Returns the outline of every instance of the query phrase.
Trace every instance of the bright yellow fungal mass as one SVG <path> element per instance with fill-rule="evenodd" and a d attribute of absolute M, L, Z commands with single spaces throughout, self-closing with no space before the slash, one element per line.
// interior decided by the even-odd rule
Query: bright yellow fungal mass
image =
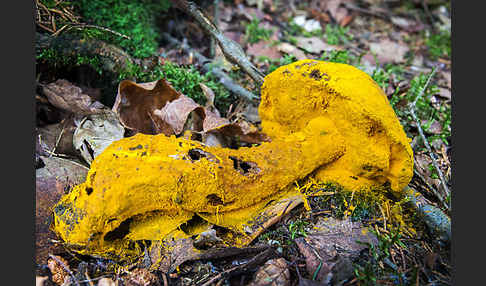
<path fill-rule="evenodd" d="M 210 223 L 228 228 L 244 236 L 247 229 L 254 226 L 254 218 L 261 213 L 269 202 L 301 194 L 295 191 L 292 183 L 311 174 L 321 181 L 337 183 L 348 189 L 359 190 L 390 184 L 391 189 L 398 192 L 407 185 L 412 176 L 413 156 L 408 140 L 385 95 L 374 81 L 362 71 L 348 65 L 309 60 L 302 60 L 278 69 L 266 77 L 262 89 L 262 100 L 259 111 L 264 132 L 272 138 L 272 142 L 266 142 L 257 147 L 234 149 L 205 146 L 199 142 L 162 135 L 137 135 L 114 142 L 93 161 L 85 183 L 77 186 L 55 206 L 53 229 L 72 249 L 80 253 L 113 258 L 124 258 L 140 255 L 142 251 L 137 241 L 160 240 L 177 235 L 194 235 L 205 229 L 197 226 L 182 232 L 180 227 L 196 215 Z M 244 245 L 246 241 L 242 239 L 230 242 L 236 245 Z"/>
<path fill-rule="evenodd" d="M 325 181 L 332 181 L 340 184 L 345 188 L 353 190 L 389 183 L 392 190 L 399 192 L 410 182 L 413 171 L 413 153 L 406 135 L 384 93 L 376 83 L 364 72 L 349 65 L 311 60 L 303 60 L 279 68 L 266 77 L 262 89 L 262 97 L 259 112 L 262 122 L 263 132 L 273 138 L 279 138 L 300 130 L 313 118 L 323 117 L 332 121 L 345 139 L 346 152 L 342 157 L 330 164 L 324 165 L 317 171 L 316 178 Z"/>

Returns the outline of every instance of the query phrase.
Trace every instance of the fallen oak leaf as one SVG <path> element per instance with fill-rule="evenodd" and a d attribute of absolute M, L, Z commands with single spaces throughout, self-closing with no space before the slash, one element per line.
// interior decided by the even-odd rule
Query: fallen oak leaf
<path fill-rule="evenodd" d="M 112 110 L 117 114 L 122 125 L 126 128 L 132 130 L 136 133 L 153 134 L 163 133 L 168 136 L 173 134 L 171 127 L 161 119 L 153 114 L 153 111 L 162 109 L 167 103 L 180 97 L 181 93 L 177 92 L 164 78 L 156 81 L 145 83 L 138 83 L 128 80 L 124 80 L 119 84 L 117 96 Z"/>
<path fill-rule="evenodd" d="M 68 81 L 63 79 L 60 79 L 44 86 L 43 87 L 43 92 L 46 96 L 49 102 L 54 106 L 64 111 L 76 114 L 85 115 L 96 113 L 106 108 L 104 105 L 97 101 L 87 94 L 79 87 L 74 85 Z"/>
<path fill-rule="evenodd" d="M 120 121 L 126 128 L 145 134 L 157 134 L 162 133 L 167 136 L 174 135 L 179 136 L 188 130 L 192 133 L 199 133 L 204 138 L 208 137 L 207 133 L 218 134 L 230 137 L 239 136 L 241 141 L 253 144 L 269 140 L 269 138 L 254 127 L 250 128 L 248 123 L 237 122 L 232 124 L 228 119 L 222 117 L 212 104 L 214 97 L 211 90 L 205 86 L 200 86 L 208 99 L 206 107 L 199 105 L 192 99 L 175 90 L 165 79 L 154 82 L 144 83 L 137 83 L 127 80 L 120 82 L 117 98 L 113 110 L 119 115 Z M 218 139 L 215 145 L 225 145 L 224 140 Z"/>
<path fill-rule="evenodd" d="M 154 110 L 153 115 L 158 119 L 153 121 L 156 122 L 161 121 L 165 124 L 162 126 L 168 126 L 165 128 L 160 128 L 163 133 L 168 136 L 173 134 L 177 135 L 181 134 L 184 129 L 185 123 L 188 118 L 190 113 L 194 111 L 197 112 L 200 117 L 204 117 L 202 109 L 195 101 L 188 97 L 181 95 L 180 97 L 172 101 L 167 103 L 163 108 Z M 170 132 L 167 128 L 171 128 Z"/>

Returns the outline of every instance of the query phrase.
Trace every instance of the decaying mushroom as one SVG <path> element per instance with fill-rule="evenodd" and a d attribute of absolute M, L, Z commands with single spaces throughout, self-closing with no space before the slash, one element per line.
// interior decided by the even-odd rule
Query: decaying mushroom
<path fill-rule="evenodd" d="M 368 75 L 351 66 L 311 60 L 302 60 L 278 69 L 266 77 L 262 89 L 262 102 L 259 110 L 264 131 L 272 138 L 272 142 L 264 142 L 258 147 L 234 149 L 206 146 L 198 142 L 172 136 L 140 134 L 114 142 L 94 160 L 85 182 L 77 186 L 58 203 L 54 210 L 54 230 L 72 249 L 84 254 L 121 258 L 140 255 L 143 250 L 139 242 L 163 240 L 170 237 L 199 234 L 203 229 L 196 226 L 186 227 L 196 216 L 200 221 L 225 227 L 244 236 L 247 228 L 255 224 L 256 218 L 271 201 L 297 195 L 292 183 L 311 174 L 321 181 L 332 181 L 352 190 L 368 190 L 375 186 L 389 185 L 392 190 L 398 192 L 411 181 L 413 156 L 406 136 L 384 94 Z M 229 244 L 241 246 L 250 240 L 232 239 Z"/>

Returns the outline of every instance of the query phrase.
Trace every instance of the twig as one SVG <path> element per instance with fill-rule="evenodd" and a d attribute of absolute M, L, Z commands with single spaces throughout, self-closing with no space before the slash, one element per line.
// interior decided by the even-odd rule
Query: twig
<path fill-rule="evenodd" d="M 426 89 L 429 84 L 432 77 L 436 71 L 435 67 L 430 74 L 425 84 L 418 95 L 417 95 L 415 99 L 409 106 L 411 115 L 416 123 L 419 133 L 424 143 L 424 144 L 428 151 L 428 153 L 432 160 L 432 162 L 438 174 L 445 193 L 445 197 L 444 195 L 439 196 L 439 199 L 444 206 L 445 206 L 447 210 L 450 210 L 450 205 L 448 205 L 446 201 L 446 197 L 450 194 L 450 192 L 446 184 L 445 179 L 441 170 L 438 165 L 436 156 L 433 152 L 427 139 L 422 129 L 420 121 L 415 113 L 415 105 L 419 98 L 421 98 Z"/>
<path fill-rule="evenodd" d="M 213 7 L 214 5 L 213 20 L 216 27 L 218 26 L 219 18 L 219 0 L 214 0 Z M 216 40 L 213 38 L 211 38 L 210 45 L 210 57 L 213 58 L 214 58 L 215 54 L 215 50 Z"/>
<path fill-rule="evenodd" d="M 442 210 L 427 203 L 425 197 L 417 191 L 407 186 L 404 190 L 406 198 L 416 211 L 422 218 L 429 229 L 433 233 L 439 238 L 433 242 L 443 241 L 448 243 L 450 242 L 451 234 L 451 223 L 450 219 Z"/>
<path fill-rule="evenodd" d="M 55 155 L 55 152 L 59 144 L 65 129 L 66 122 L 64 118 L 63 120 L 62 123 L 62 128 L 60 133 L 55 143 L 55 147 L 54 145 L 52 152 L 51 150 L 49 157 L 51 157 L 54 153 Z"/>
<path fill-rule="evenodd" d="M 390 16 L 389 14 L 383 13 L 378 12 L 367 9 L 362 8 L 351 3 L 344 3 L 347 9 L 353 10 L 359 12 L 373 16 L 381 18 L 387 20 L 389 20 Z"/>
<path fill-rule="evenodd" d="M 429 188 L 436 197 L 440 198 L 441 196 L 441 194 L 431 185 L 426 181 L 425 177 L 421 174 L 414 168 L 414 174 L 418 176 L 425 184 L 427 188 Z M 442 200 L 441 202 L 445 208 L 446 206 Z"/>
<path fill-rule="evenodd" d="M 208 286 L 212 284 L 217 282 L 218 280 L 231 277 L 247 271 L 252 268 L 253 268 L 261 264 L 274 257 L 276 254 L 273 248 L 269 247 L 264 251 L 258 254 L 251 259 L 247 263 L 236 266 L 225 271 L 217 275 L 202 285 L 203 286 Z"/>
<path fill-rule="evenodd" d="M 49 257 L 53 259 L 59 264 L 60 264 L 67 273 L 72 277 L 74 284 L 78 285 L 78 286 L 80 285 L 78 281 L 73 273 L 63 262 L 53 255 L 51 254 L 49 254 Z"/>
<path fill-rule="evenodd" d="M 129 39 L 132 39 L 128 36 L 112 30 L 108 28 L 100 26 L 88 24 L 80 23 L 68 23 L 69 26 L 67 30 L 69 30 L 75 28 L 81 29 L 86 28 L 91 28 L 100 30 L 111 33 L 120 37 L 131 40 Z"/>
<path fill-rule="evenodd" d="M 241 86 L 237 84 L 225 73 L 219 68 L 211 65 L 211 61 L 199 53 L 193 50 L 186 44 L 179 41 L 166 33 L 162 33 L 162 37 L 172 44 L 179 47 L 187 53 L 193 53 L 196 58 L 202 65 L 203 70 L 206 72 L 210 72 L 219 78 L 220 83 L 226 88 L 240 97 L 246 100 L 254 100 L 260 98 Z"/>
<path fill-rule="evenodd" d="M 197 5 L 191 1 L 183 0 L 170 0 L 177 7 L 193 17 L 201 26 L 205 32 L 214 38 L 218 43 L 225 57 L 232 63 L 237 65 L 255 81 L 259 87 L 263 84 L 263 79 L 264 75 L 249 61 L 240 45 L 234 41 L 228 38 L 205 16 Z"/>

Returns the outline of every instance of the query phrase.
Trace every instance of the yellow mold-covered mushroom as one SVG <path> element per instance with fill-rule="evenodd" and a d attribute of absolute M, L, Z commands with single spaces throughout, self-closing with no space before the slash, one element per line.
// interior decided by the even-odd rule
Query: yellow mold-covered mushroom
<path fill-rule="evenodd" d="M 279 138 L 300 130 L 313 118 L 323 117 L 332 121 L 338 129 L 338 133 L 344 137 L 346 152 L 341 158 L 329 164 L 321 166 L 317 171 L 316 178 L 322 181 L 329 181 L 337 183 L 348 189 L 355 190 L 364 189 L 389 183 L 392 190 L 399 192 L 410 182 L 413 172 L 413 153 L 406 135 L 384 93 L 376 83 L 367 74 L 356 68 L 349 65 L 312 60 L 302 60 L 279 68 L 267 76 L 262 87 L 262 97 L 259 112 L 262 122 L 263 132 L 273 138 Z"/>
<path fill-rule="evenodd" d="M 72 247 L 83 253 L 120 256 L 140 253 L 133 241 L 150 240 L 160 240 L 197 214 L 212 223 L 243 233 L 245 223 L 292 182 L 305 176 L 321 165 L 335 160 L 344 154 L 344 142 L 332 122 L 325 118 L 315 117 L 301 131 L 252 148 L 243 147 L 237 150 L 217 147 L 207 147 L 199 142 L 162 135 L 146 135 L 140 134 L 114 142 L 94 160 L 88 173 L 86 182 L 77 186 L 56 205 L 54 230 Z"/>
<path fill-rule="evenodd" d="M 278 69 L 266 77 L 262 90 L 262 102 L 259 110 L 264 131 L 272 138 L 272 142 L 264 142 L 259 147 L 232 149 L 206 146 L 199 142 L 171 136 L 140 134 L 114 142 L 93 161 L 85 183 L 77 186 L 55 206 L 53 230 L 73 249 L 83 254 L 122 258 L 140 255 L 143 251 L 138 242 L 149 240 L 162 240 L 176 233 L 181 233 L 181 226 L 197 216 L 210 223 L 225 227 L 243 235 L 252 221 L 271 201 L 297 195 L 291 183 L 312 173 L 321 181 L 332 181 L 351 189 L 363 189 L 388 183 L 394 191 L 399 191 L 409 182 L 412 172 L 412 152 L 407 139 L 384 94 L 369 76 L 355 68 L 345 65 L 309 60 L 304 60 Z M 186 235 L 197 234 L 198 230 L 186 230 Z"/>

